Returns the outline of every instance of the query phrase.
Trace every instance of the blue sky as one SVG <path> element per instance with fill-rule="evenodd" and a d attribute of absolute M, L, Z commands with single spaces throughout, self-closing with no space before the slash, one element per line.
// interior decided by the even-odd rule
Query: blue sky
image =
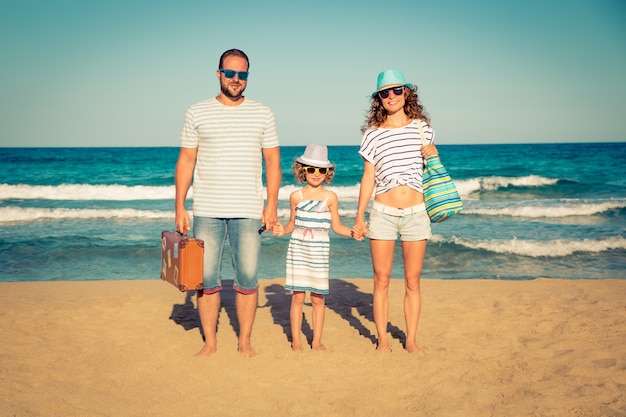
<path fill-rule="evenodd" d="M 626 4 L 620 0 L 523 1 L 360 1 L 318 0 L 314 2 L 239 0 L 203 1 L 66 1 L 23 0 L 0 5 L 0 146 L 177 146 L 185 110 L 192 103 L 216 95 L 219 86 L 214 74 L 221 52 L 232 47 L 243 49 L 252 61 L 246 96 L 270 105 L 275 113 L 281 142 L 285 146 L 315 142 L 330 145 L 359 145 L 362 125 L 378 72 L 391 68 L 403 69 L 408 81 L 418 84 L 421 100 L 432 119 L 439 144 L 626 141 Z"/>

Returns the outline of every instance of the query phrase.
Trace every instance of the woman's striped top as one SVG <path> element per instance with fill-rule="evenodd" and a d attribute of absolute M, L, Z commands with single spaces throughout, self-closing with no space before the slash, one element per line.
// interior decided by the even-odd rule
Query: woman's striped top
<path fill-rule="evenodd" d="M 400 185 L 405 185 L 419 192 L 423 192 L 422 177 L 424 162 L 421 152 L 422 143 L 417 123 L 422 123 L 427 144 L 433 143 L 435 132 L 425 121 L 417 120 L 405 126 L 398 128 L 378 128 L 368 129 L 363 136 L 359 153 L 363 159 L 375 165 L 375 195 L 388 191 Z"/>

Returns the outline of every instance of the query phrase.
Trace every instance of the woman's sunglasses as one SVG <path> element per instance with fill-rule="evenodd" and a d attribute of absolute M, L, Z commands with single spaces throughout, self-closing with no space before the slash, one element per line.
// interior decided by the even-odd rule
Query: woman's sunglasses
<path fill-rule="evenodd" d="M 309 166 L 306 166 L 302 167 L 303 172 L 304 171 L 308 174 L 313 174 L 317 172 L 318 172 L 323 175 L 327 175 L 325 174 L 332 168 L 328 168 L 322 167 L 323 168 Z"/>
<path fill-rule="evenodd" d="M 244 71 L 239 71 L 239 72 L 232 70 L 228 70 L 221 68 L 220 67 L 219 71 L 224 74 L 225 78 L 230 79 L 234 78 L 236 74 L 238 76 L 239 80 L 244 81 L 246 81 L 248 77 L 249 73 L 250 72 Z"/>
<path fill-rule="evenodd" d="M 381 99 L 385 99 L 389 97 L 390 90 L 391 91 L 393 91 L 394 95 L 398 96 L 402 94 L 404 90 L 404 86 L 398 86 L 379 91 L 378 94 L 379 95 Z"/>

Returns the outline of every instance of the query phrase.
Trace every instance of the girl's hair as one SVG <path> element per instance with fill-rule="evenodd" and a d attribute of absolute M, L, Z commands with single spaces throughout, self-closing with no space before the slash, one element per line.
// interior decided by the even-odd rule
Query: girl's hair
<path fill-rule="evenodd" d="M 292 165 L 292 172 L 294 177 L 298 183 L 306 183 L 306 175 L 303 169 L 304 166 L 309 166 L 299 163 L 301 162 L 294 161 Z M 325 178 L 323 184 L 327 184 L 331 183 L 335 175 L 335 166 L 328 168 L 327 173 L 326 171 Z"/>
<path fill-rule="evenodd" d="M 404 111 L 409 118 L 414 119 L 420 119 L 425 121 L 430 125 L 430 119 L 419 100 L 417 92 L 417 86 L 410 88 L 405 86 L 404 91 L 404 96 L 405 100 Z M 371 100 L 371 105 L 367 119 L 361 129 L 362 133 L 371 128 L 379 127 L 387 118 L 387 113 L 378 94 L 373 98 Z"/>

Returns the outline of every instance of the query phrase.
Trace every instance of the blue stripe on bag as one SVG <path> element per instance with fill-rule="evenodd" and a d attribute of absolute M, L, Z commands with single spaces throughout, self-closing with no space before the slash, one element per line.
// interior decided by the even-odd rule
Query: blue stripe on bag
<path fill-rule="evenodd" d="M 441 162 L 439 156 L 436 155 L 426 158 L 423 176 L 423 185 L 426 210 L 432 222 L 440 222 L 455 214 L 460 212 L 463 208 L 462 201 L 455 186 L 445 168 Z"/>

